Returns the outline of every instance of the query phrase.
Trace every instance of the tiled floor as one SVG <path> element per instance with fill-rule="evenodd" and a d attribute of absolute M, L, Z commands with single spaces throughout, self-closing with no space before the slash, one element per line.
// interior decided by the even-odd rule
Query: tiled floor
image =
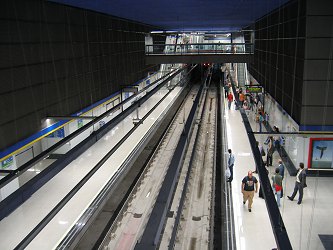
<path fill-rule="evenodd" d="M 232 183 L 232 188 L 237 249 L 261 249 L 265 250 L 274 248 L 276 246 L 264 200 L 255 195 L 252 212 L 248 212 L 247 207 L 242 204 L 241 185 L 241 180 L 246 175 L 248 170 L 253 170 L 255 169 L 253 156 L 242 119 L 239 111 L 235 111 L 233 106 L 231 111 L 227 110 L 225 119 L 227 124 L 228 142 L 230 148 L 234 151 L 236 159 L 234 170 L 234 179 Z M 286 229 L 293 248 L 302 250 L 325 249 L 319 237 L 319 234 L 328 235 L 333 235 L 333 218 L 330 214 L 333 210 L 333 201 L 331 192 L 333 189 L 333 179 L 329 177 L 307 177 L 307 187 L 304 191 L 303 201 L 301 205 L 297 205 L 297 200 L 291 201 L 287 200 L 287 195 L 291 195 L 294 188 L 295 181 L 295 177 L 290 175 L 286 170 L 283 183 L 284 189 L 284 196 L 281 201 L 281 206 L 280 210 Z M 273 156 L 273 166 L 269 168 L 270 177 L 278 164 L 279 155 L 276 151 Z M 249 120 L 254 131 L 256 131 L 258 126 L 254 121 L 253 114 L 249 114 Z M 262 143 L 266 139 L 267 135 L 258 135 L 256 139 Z"/>
<path fill-rule="evenodd" d="M 243 205 L 243 197 L 241 191 L 241 181 L 246 176 L 248 171 L 255 169 L 255 164 L 250 145 L 242 119 L 239 111 L 232 106 L 232 109 L 226 111 L 226 121 L 227 129 L 228 147 L 231 148 L 235 156 L 234 176 L 231 184 L 232 190 L 233 203 L 235 227 L 236 245 L 238 250 L 253 249 L 271 249 L 275 247 L 275 243 L 274 236 L 272 232 L 269 218 L 264 200 L 260 199 L 256 193 L 252 207 L 252 212 L 248 212 L 247 204 Z"/>

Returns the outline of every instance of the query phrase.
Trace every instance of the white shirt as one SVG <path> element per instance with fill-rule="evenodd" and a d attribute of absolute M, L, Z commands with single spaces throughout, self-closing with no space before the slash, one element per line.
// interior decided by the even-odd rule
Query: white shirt
<path fill-rule="evenodd" d="M 301 174 L 302 170 L 303 169 L 299 169 L 299 170 L 296 176 L 296 182 L 300 183 L 299 175 Z"/>
<path fill-rule="evenodd" d="M 229 166 L 233 165 L 235 161 L 234 155 L 233 154 L 229 154 L 228 165 Z"/>

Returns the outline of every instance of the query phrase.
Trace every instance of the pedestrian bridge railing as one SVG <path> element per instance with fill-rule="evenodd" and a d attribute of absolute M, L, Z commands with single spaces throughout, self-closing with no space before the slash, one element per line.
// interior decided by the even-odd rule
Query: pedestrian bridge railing
<path fill-rule="evenodd" d="M 146 45 L 146 55 L 187 55 L 222 54 L 230 55 L 235 54 L 253 54 L 254 50 L 254 43 L 193 43 L 191 44 L 156 44 Z"/>

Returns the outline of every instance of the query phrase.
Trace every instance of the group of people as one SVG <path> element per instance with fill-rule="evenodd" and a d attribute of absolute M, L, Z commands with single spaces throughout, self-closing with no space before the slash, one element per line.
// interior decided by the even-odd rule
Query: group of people
<path fill-rule="evenodd" d="M 258 179 L 252 174 L 257 172 L 257 168 L 255 171 L 248 171 L 247 175 L 242 179 L 241 190 L 243 197 L 243 202 L 244 206 L 248 201 L 248 211 L 251 212 L 253 202 L 254 194 L 258 192 Z M 278 161 L 278 165 L 275 169 L 275 174 L 271 177 L 272 183 L 272 189 L 275 195 L 278 207 L 282 206 L 281 205 L 281 199 L 283 196 L 283 182 L 285 174 L 285 167 L 281 158 Z M 299 167 L 297 172 L 294 190 L 291 196 L 287 196 L 289 200 L 293 201 L 299 191 L 299 195 L 297 204 L 301 204 L 303 197 L 303 190 L 306 186 L 306 172 L 304 168 L 304 164 L 300 162 Z M 235 161 L 235 157 L 231 149 L 228 149 L 228 155 L 227 168 L 230 172 L 227 182 L 232 182 L 233 180 L 234 169 Z M 259 192 L 259 197 L 263 198 L 263 194 Z M 258 143 L 256 144 L 260 147 Z"/>
<path fill-rule="evenodd" d="M 267 145 L 267 150 L 266 165 L 268 166 L 272 166 L 273 156 L 274 152 L 277 151 L 281 156 L 281 147 L 284 143 L 284 137 L 278 133 L 280 133 L 278 126 L 273 126 L 273 132 L 276 134 L 273 136 L 268 136 L 264 144 Z"/>
<path fill-rule="evenodd" d="M 225 96 L 226 99 L 227 97 L 228 103 L 228 107 L 229 111 L 231 109 L 231 105 L 233 101 L 234 97 L 233 99 L 233 96 L 231 88 L 231 83 L 228 81 L 227 80 L 224 86 Z"/>
<path fill-rule="evenodd" d="M 281 205 L 280 200 L 283 196 L 283 187 L 282 182 L 284 178 L 284 176 L 285 168 L 281 159 L 279 159 L 279 164 L 277 168 L 275 170 L 275 174 L 271 177 L 272 181 L 272 187 L 273 191 L 275 194 L 278 207 L 282 206 Z"/>
<path fill-rule="evenodd" d="M 259 132 L 262 132 L 262 124 L 268 124 L 269 120 L 269 114 L 262 109 L 260 103 L 258 106 L 258 96 L 256 99 L 253 95 L 246 96 L 241 89 L 237 89 L 236 94 L 238 95 L 239 103 L 234 102 L 237 110 L 239 106 L 244 108 L 245 110 L 254 108 L 257 115 L 256 119 L 259 124 Z M 274 136 L 268 136 L 264 144 L 268 146 L 266 151 L 257 141 L 257 145 L 262 156 L 266 156 L 266 166 L 268 167 L 273 165 L 273 155 L 275 151 L 279 152 L 281 155 L 281 146 L 284 142 L 283 136 L 278 134 L 280 133 L 278 126 L 273 127 Z M 243 195 L 243 204 L 248 203 L 248 211 L 251 212 L 252 208 L 254 194 L 258 192 L 258 180 L 252 173 L 257 173 L 257 169 L 253 171 L 248 171 L 248 174 L 242 180 L 241 191 Z M 278 161 L 278 165 L 275 169 L 274 174 L 271 178 L 272 184 L 272 189 L 276 197 L 277 206 L 281 207 L 281 199 L 283 196 L 283 184 L 285 169 L 283 162 L 280 158 Z M 304 164 L 300 162 L 297 173 L 295 185 L 293 193 L 291 196 L 287 196 L 289 200 L 293 200 L 299 191 L 298 204 L 301 204 L 303 196 L 303 188 L 306 187 L 306 172 L 304 168 Z M 235 162 L 235 157 L 231 149 L 228 149 L 228 156 L 227 169 L 229 174 L 227 182 L 232 182 Z M 224 87 L 226 97 L 228 101 L 228 109 L 231 110 L 231 105 L 234 100 L 234 97 L 231 90 L 231 86 L 230 82 L 227 82 Z M 263 193 L 259 189 L 259 197 L 264 198 Z"/>
<path fill-rule="evenodd" d="M 297 204 L 299 205 L 302 203 L 303 195 L 303 190 L 306 186 L 307 188 L 306 179 L 306 171 L 304 167 L 304 163 L 300 162 L 302 163 L 299 163 L 299 168 L 297 171 L 296 179 L 294 188 L 293 192 L 291 196 L 287 196 L 289 200 L 293 201 L 298 191 L 299 193 L 298 200 Z M 272 187 L 276 197 L 277 204 L 280 208 L 281 205 L 280 200 L 283 196 L 283 187 L 282 182 L 284 178 L 284 167 L 282 163 L 282 160 L 280 158 L 279 162 L 279 166 L 275 169 L 275 173 L 272 177 Z"/>
<path fill-rule="evenodd" d="M 257 110 L 257 107 L 259 103 L 259 98 L 252 95 L 253 94 L 248 95 L 244 94 L 242 88 L 237 88 L 236 93 L 238 97 L 239 101 L 239 103 L 236 102 L 232 93 L 231 84 L 228 80 L 224 86 L 225 94 L 225 98 L 227 98 L 228 102 L 228 108 L 230 111 L 232 102 L 234 101 L 236 110 L 240 107 L 241 107 L 245 110 Z"/>

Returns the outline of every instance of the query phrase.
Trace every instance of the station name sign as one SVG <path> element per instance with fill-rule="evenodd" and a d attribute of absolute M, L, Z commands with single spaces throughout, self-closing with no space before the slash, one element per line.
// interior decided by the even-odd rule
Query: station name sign
<path fill-rule="evenodd" d="M 253 86 L 248 85 L 244 86 L 246 87 L 246 92 L 249 93 L 262 93 L 262 86 L 257 86 L 251 85 Z"/>

